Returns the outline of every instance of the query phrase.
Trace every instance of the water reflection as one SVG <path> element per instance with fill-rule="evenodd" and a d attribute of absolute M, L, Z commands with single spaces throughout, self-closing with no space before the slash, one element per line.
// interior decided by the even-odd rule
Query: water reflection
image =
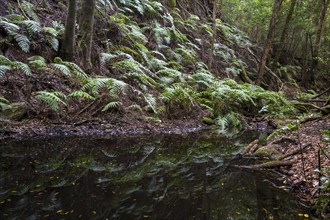
<path fill-rule="evenodd" d="M 0 190 L 0 219 L 7 219 L 191 219 L 296 219 L 298 213 L 305 212 L 295 199 L 287 193 L 276 190 L 269 185 L 264 174 L 244 171 L 233 168 L 232 165 L 245 163 L 248 161 L 236 160 L 233 155 L 237 153 L 243 145 L 254 139 L 257 134 L 247 132 L 231 139 L 208 133 L 192 134 L 185 137 L 176 136 L 142 137 L 115 139 L 71 139 L 43 140 L 24 142 L 13 142 L 5 143 L 0 146 L 1 157 Z"/>

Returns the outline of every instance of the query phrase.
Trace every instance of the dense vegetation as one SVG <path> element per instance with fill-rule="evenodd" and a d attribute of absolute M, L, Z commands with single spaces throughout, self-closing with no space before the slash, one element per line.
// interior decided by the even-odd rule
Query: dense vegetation
<path fill-rule="evenodd" d="M 307 100 L 328 87 L 330 77 L 329 73 L 330 23 L 326 14 L 330 1 L 269 0 L 263 1 L 189 1 L 182 0 L 172 1 L 136 0 L 86 0 L 82 1 L 70 0 L 66 2 L 29 0 L 16 2 L 6 1 L 0 7 L 0 115 L 3 120 L 15 120 L 30 119 L 45 120 L 49 123 L 74 123 L 82 120 L 91 121 L 96 119 L 107 123 L 123 123 L 129 121 L 140 123 L 156 123 L 192 120 L 217 125 L 223 130 L 234 127 L 241 128 L 249 119 L 257 116 L 270 115 L 281 119 L 314 109 L 329 115 L 329 98 L 321 99 L 322 106 L 306 103 L 291 103 L 287 97 Z"/>

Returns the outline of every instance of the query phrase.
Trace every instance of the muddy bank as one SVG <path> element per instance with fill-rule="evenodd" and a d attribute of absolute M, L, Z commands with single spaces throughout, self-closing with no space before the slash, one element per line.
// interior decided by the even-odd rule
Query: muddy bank
<path fill-rule="evenodd" d="M 148 123 L 122 122 L 118 124 L 114 124 L 101 121 L 87 121 L 69 124 L 58 124 L 40 121 L 19 122 L 5 121 L 0 121 L 0 140 L 7 140 L 14 139 L 18 140 L 29 139 L 52 138 L 57 137 L 90 137 L 127 136 L 132 136 L 148 134 L 183 134 L 203 130 L 211 129 L 212 127 L 196 120 L 189 120 L 187 121 L 182 121 L 160 122 Z"/>

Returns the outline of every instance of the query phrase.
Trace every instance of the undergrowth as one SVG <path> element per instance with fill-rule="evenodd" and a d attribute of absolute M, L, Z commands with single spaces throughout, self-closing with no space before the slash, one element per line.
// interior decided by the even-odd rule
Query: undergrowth
<path fill-rule="evenodd" d="M 178 7 L 170 11 L 160 2 L 150 0 L 144 1 L 109 1 L 110 10 L 103 10 L 104 5 L 101 1 L 97 3 L 97 18 L 107 18 L 99 29 L 96 22 L 95 38 L 98 44 L 95 50 L 95 66 L 92 72 L 86 73 L 79 65 L 79 56 L 74 63 L 63 60 L 58 56 L 59 45 L 64 29 L 63 20 L 42 20 L 28 2 L 23 1 L 23 10 L 30 12 L 23 14 L 13 8 L 9 14 L 0 17 L 0 27 L 6 34 L 0 45 L 1 49 L 10 46 L 22 51 L 22 56 L 12 57 L 0 56 L 0 76 L 3 83 L 17 81 L 32 89 L 21 92 L 27 102 L 36 109 L 40 106 L 49 106 L 42 112 L 55 113 L 58 117 L 67 118 L 86 115 L 102 117 L 114 112 L 134 112 L 155 118 L 162 117 L 183 119 L 189 117 L 201 118 L 208 115 L 222 129 L 241 126 L 240 119 L 242 115 L 272 114 L 281 117 L 295 112 L 291 103 L 287 101 L 283 94 L 265 90 L 260 87 L 246 83 L 237 83 L 248 66 L 234 49 L 234 45 L 248 46 L 252 45 L 245 34 L 235 28 L 221 22 L 217 23 L 218 36 L 215 40 L 213 55 L 221 71 L 210 71 L 206 65 L 205 48 L 209 48 L 213 30 L 210 25 L 202 18 L 192 14 L 183 16 Z M 11 101 L 23 98 L 0 93 L 5 98 Z M 45 46 L 46 53 L 40 50 L 41 45 Z M 250 77 L 254 73 L 247 72 Z M 142 22 L 140 16 L 145 16 Z"/>

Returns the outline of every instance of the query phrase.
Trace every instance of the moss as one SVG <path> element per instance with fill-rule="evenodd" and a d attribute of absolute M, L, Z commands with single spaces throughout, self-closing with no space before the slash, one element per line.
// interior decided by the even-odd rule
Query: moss
<path fill-rule="evenodd" d="M 215 124 L 214 120 L 208 117 L 203 117 L 202 120 L 202 122 L 208 125 L 214 125 Z"/>

